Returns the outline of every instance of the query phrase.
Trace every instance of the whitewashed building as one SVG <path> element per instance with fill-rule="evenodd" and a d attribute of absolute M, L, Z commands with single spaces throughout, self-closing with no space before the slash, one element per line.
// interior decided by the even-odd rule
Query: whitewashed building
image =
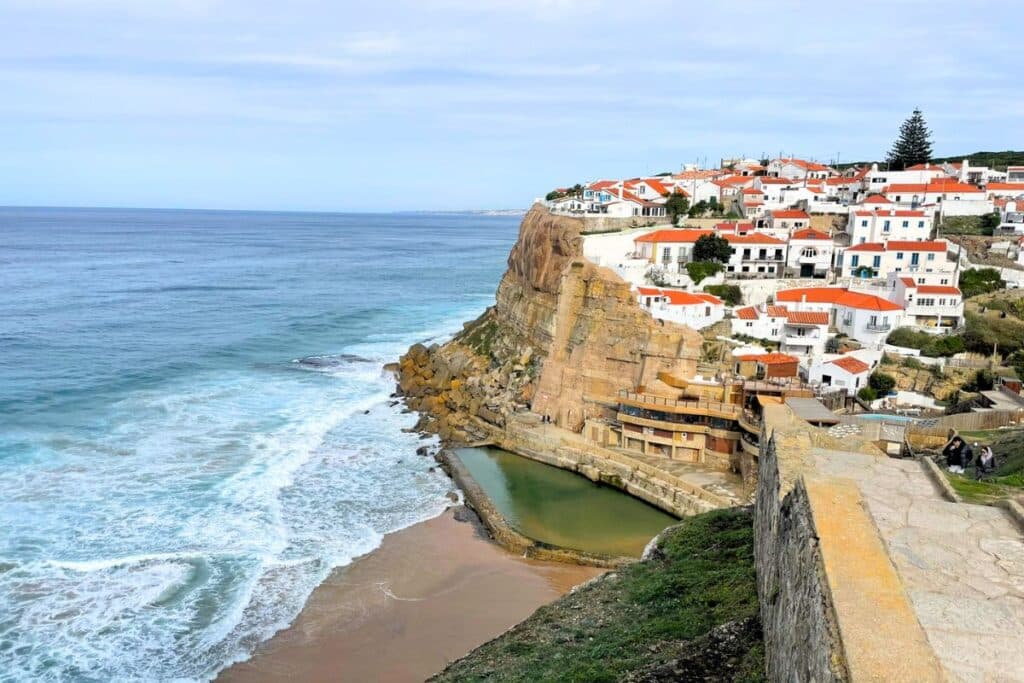
<path fill-rule="evenodd" d="M 838 260 L 842 277 L 867 279 L 887 277 L 889 273 L 899 273 L 903 274 L 951 272 L 955 270 L 956 263 L 947 259 L 948 244 L 945 240 L 929 241 L 910 241 L 889 239 L 886 243 L 871 242 L 856 244 L 843 250 Z"/>
<path fill-rule="evenodd" d="M 890 300 L 871 294 L 853 291 L 839 287 L 823 287 L 819 288 L 800 288 L 778 291 L 775 296 L 776 303 L 798 311 L 824 311 L 828 313 L 832 325 L 840 332 L 868 346 L 880 348 L 891 330 L 901 325 L 904 317 L 903 308 Z"/>
<path fill-rule="evenodd" d="M 747 234 L 722 234 L 733 250 L 725 269 L 726 277 L 743 278 L 776 278 L 782 276 L 786 261 L 787 242 L 764 232 L 755 231 Z"/>
<path fill-rule="evenodd" d="M 947 284 L 918 284 L 914 278 L 891 273 L 887 279 L 888 295 L 889 300 L 903 306 L 905 311 L 904 324 L 920 328 L 932 332 L 947 332 L 962 327 L 964 307 L 962 293 L 957 287 Z"/>
<path fill-rule="evenodd" d="M 721 321 L 725 314 L 725 307 L 722 301 L 715 296 L 701 292 L 694 293 L 668 289 L 641 287 L 637 289 L 637 299 L 641 307 L 650 312 L 653 317 L 685 325 L 695 330 L 699 330 Z"/>
<path fill-rule="evenodd" d="M 840 355 L 836 356 L 827 356 L 813 359 L 809 365 L 807 378 L 809 382 L 836 389 L 846 389 L 849 393 L 854 394 L 861 388 L 867 385 L 872 369 L 870 365 L 862 360 L 851 355 Z"/>
<path fill-rule="evenodd" d="M 780 350 L 785 353 L 808 354 L 823 354 L 830 335 L 828 331 L 830 321 L 828 313 L 823 311 L 796 311 L 781 305 L 761 305 L 740 308 L 735 310 L 731 323 L 732 333 L 776 342 L 780 344 Z"/>
<path fill-rule="evenodd" d="M 852 210 L 847 230 L 851 237 L 852 245 L 867 243 L 884 243 L 891 239 L 906 241 L 925 241 L 931 238 L 933 223 L 932 215 L 920 210 L 899 209 L 892 208 L 888 209 L 864 210 Z"/>
<path fill-rule="evenodd" d="M 828 166 L 815 162 L 794 158 L 771 159 L 767 168 L 767 175 L 771 176 L 794 179 L 817 178 L 825 178 L 835 175 L 835 171 Z"/>
<path fill-rule="evenodd" d="M 786 268 L 787 276 L 806 278 L 823 278 L 827 276 L 833 265 L 835 248 L 832 237 L 827 233 L 810 228 L 795 230 L 789 237 Z"/>

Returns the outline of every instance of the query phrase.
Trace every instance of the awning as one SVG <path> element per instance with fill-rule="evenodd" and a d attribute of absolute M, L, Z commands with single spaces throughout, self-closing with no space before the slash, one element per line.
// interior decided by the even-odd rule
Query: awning
<path fill-rule="evenodd" d="M 763 407 L 767 405 L 781 405 L 782 401 L 780 396 L 767 395 L 757 394 L 756 397 L 761 406 Z"/>
<path fill-rule="evenodd" d="M 791 397 L 786 399 L 786 403 L 794 412 L 799 417 L 810 423 L 818 425 L 826 424 L 831 425 L 837 424 L 841 421 L 839 417 L 829 409 L 816 398 L 805 398 Z"/>

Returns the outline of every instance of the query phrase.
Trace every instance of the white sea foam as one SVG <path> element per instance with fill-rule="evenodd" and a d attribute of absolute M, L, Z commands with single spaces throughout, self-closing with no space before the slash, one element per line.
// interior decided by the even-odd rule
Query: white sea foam
<path fill-rule="evenodd" d="M 387 405 L 394 381 L 380 368 L 419 338 L 450 335 L 453 320 L 436 329 L 414 334 L 385 335 L 343 350 L 350 359 L 316 369 L 321 372 L 265 376 L 243 372 L 190 379 L 188 385 L 134 393 L 116 406 L 110 428 L 94 440 L 62 440 L 60 465 L 21 473 L 0 481 L 0 496 L 33 491 L 13 523 L 22 547 L 0 549 L 0 564 L 14 566 L 0 575 L 0 655 L 0 679 L 21 680 L 210 678 L 223 666 L 248 656 L 258 643 L 290 624 L 312 591 L 332 570 L 377 547 L 383 535 L 440 513 L 451 484 L 413 451 L 423 442 L 402 430 L 416 420 Z M 46 538 L 35 551 L 27 539 Z"/>

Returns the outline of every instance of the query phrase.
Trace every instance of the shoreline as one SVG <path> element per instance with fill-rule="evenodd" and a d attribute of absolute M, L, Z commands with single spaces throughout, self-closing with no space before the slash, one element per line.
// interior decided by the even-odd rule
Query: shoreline
<path fill-rule="evenodd" d="M 380 546 L 345 567 L 337 569 L 314 590 L 295 622 L 260 645 L 249 659 L 223 669 L 215 680 L 226 683 L 275 680 L 342 681 L 421 681 L 527 618 L 539 607 L 549 603 L 605 570 L 572 564 L 528 559 L 509 552 L 490 539 L 476 514 L 464 506 L 456 506 L 433 518 L 385 536 Z"/>

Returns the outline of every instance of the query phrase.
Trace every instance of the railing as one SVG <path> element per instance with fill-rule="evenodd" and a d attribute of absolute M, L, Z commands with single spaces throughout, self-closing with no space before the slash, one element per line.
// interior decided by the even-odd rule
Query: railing
<path fill-rule="evenodd" d="M 648 405 L 712 411 L 734 415 L 738 414 L 740 408 L 734 404 L 724 403 L 720 401 L 703 400 L 697 399 L 692 400 L 682 399 L 674 399 L 624 390 L 620 390 L 618 394 L 619 398 Z"/>
<path fill-rule="evenodd" d="M 887 332 L 892 329 L 891 325 L 887 323 L 869 323 L 865 326 L 868 331 L 881 332 Z"/>

